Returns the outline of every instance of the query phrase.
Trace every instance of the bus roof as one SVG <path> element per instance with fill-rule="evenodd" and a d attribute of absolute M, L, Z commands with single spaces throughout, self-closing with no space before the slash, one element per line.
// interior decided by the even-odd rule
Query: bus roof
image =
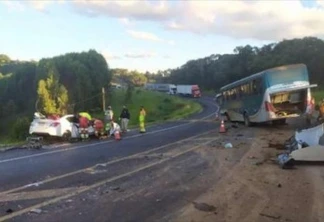
<path fill-rule="evenodd" d="M 299 64 L 295 64 L 280 66 L 264 70 L 258 73 L 254 74 L 251 75 L 242 79 L 236 81 L 232 83 L 226 85 L 222 87 L 221 87 L 220 91 L 226 90 L 241 84 L 242 83 L 251 80 L 255 79 L 263 75 L 267 72 L 279 71 L 283 69 L 286 69 L 296 67 L 306 67 L 306 65 L 301 63 Z"/>

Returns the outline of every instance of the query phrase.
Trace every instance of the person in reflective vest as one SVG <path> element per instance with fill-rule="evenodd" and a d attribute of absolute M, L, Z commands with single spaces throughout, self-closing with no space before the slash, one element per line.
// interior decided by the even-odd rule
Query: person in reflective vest
<path fill-rule="evenodd" d="M 90 114 L 86 112 L 81 112 L 78 114 L 82 117 L 83 117 L 87 118 L 90 122 L 92 119 L 92 118 Z"/>
<path fill-rule="evenodd" d="M 141 106 L 139 115 L 139 119 L 140 133 L 145 133 L 146 131 L 145 126 L 145 122 L 146 112 L 143 106 Z"/>

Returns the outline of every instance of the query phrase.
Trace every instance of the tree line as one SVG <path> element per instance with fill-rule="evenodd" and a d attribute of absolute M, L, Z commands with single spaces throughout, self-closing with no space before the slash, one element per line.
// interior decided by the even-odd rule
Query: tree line
<path fill-rule="evenodd" d="M 269 68 L 290 64 L 303 63 L 307 65 L 311 82 L 316 83 L 320 85 L 324 83 L 323 75 L 324 67 L 324 41 L 318 38 L 312 37 L 306 37 L 299 39 L 284 40 L 280 42 L 268 44 L 261 47 L 254 47 L 249 45 L 236 47 L 233 52 L 229 54 L 213 54 L 209 56 L 189 61 L 180 67 L 163 71 L 159 71 L 161 82 L 180 84 L 198 84 L 201 88 L 214 90 L 216 91 L 222 86 L 242 78 Z"/>
<path fill-rule="evenodd" d="M 97 95 L 101 92 L 101 88 L 109 85 L 112 76 L 105 58 L 94 50 L 87 51 L 89 52 L 75 53 L 70 53 L 50 58 L 46 58 L 42 59 L 38 62 L 29 62 L 11 61 L 9 57 L 5 55 L 0 55 L 0 101 L 1 105 L 0 112 L 0 117 L 5 117 L 9 115 L 26 112 L 34 112 L 36 109 L 45 113 L 56 113 L 60 114 L 75 110 L 87 110 L 99 107 L 101 106 L 101 97 Z M 87 101 L 85 100 L 93 96 L 93 99 Z"/>
<path fill-rule="evenodd" d="M 6 55 L 0 53 L 0 126 L 0 134 L 8 134 L 8 126 L 13 126 L 14 130 L 12 134 L 20 136 L 22 131 L 26 131 L 34 112 L 39 111 L 45 114 L 63 114 L 83 111 L 94 112 L 102 112 L 102 87 L 106 89 L 108 102 L 111 95 L 111 82 L 121 83 L 127 86 L 126 101 L 131 99 L 134 87 L 139 86 L 143 86 L 149 79 L 142 73 L 125 69 L 110 69 L 108 64 L 104 57 L 93 49 L 87 52 L 75 53 L 69 53 L 51 58 L 43 58 L 39 62 L 31 61 L 15 61 L 11 59 Z"/>

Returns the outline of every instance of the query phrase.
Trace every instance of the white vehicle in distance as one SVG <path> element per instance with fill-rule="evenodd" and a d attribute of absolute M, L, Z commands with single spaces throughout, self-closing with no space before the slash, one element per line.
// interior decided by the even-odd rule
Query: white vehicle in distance
<path fill-rule="evenodd" d="M 75 138 L 79 137 L 78 128 L 77 129 L 78 123 L 73 123 L 74 115 L 70 114 L 69 115 L 65 115 L 57 119 L 53 119 L 47 118 L 43 115 L 40 113 L 35 113 L 34 115 L 34 119 L 31 124 L 29 130 L 29 134 L 34 136 L 55 137 L 63 138 L 67 139 L 71 138 Z M 89 134 L 90 135 L 94 134 L 94 129 L 91 125 L 88 130 Z"/>

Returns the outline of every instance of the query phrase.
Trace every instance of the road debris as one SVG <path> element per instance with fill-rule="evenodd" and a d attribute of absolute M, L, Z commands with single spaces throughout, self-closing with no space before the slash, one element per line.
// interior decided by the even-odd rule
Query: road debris
<path fill-rule="evenodd" d="M 10 208 L 6 210 L 6 213 L 10 213 L 9 214 L 14 212 L 15 211 Z"/>
<path fill-rule="evenodd" d="M 285 148 L 283 144 L 270 142 L 268 144 L 269 149 L 270 148 L 276 148 L 277 150 L 281 150 L 285 149 Z"/>
<path fill-rule="evenodd" d="M 285 152 L 277 156 L 277 161 L 278 163 L 283 169 L 290 168 L 298 161 L 324 161 L 324 146 L 320 145 L 319 143 L 324 134 L 324 123 L 315 127 L 298 131 L 296 131 L 294 136 L 287 140 L 284 145 L 285 149 Z"/>
<path fill-rule="evenodd" d="M 212 212 L 216 211 L 216 207 L 205 203 L 201 203 L 193 202 L 191 203 L 193 204 L 195 209 L 206 212 Z"/>
<path fill-rule="evenodd" d="M 111 190 L 116 190 L 114 191 L 120 190 L 120 187 L 116 186 L 114 187 L 110 187 Z"/>
<path fill-rule="evenodd" d="M 31 213 L 35 213 L 38 214 L 42 213 L 42 210 L 40 209 L 34 209 L 30 210 Z"/>
<path fill-rule="evenodd" d="M 233 145 L 230 143 L 226 143 L 224 146 L 226 149 L 233 148 Z"/>
<path fill-rule="evenodd" d="M 281 216 L 274 216 L 262 213 L 260 213 L 260 217 L 261 216 L 267 217 L 273 219 L 277 219 L 277 220 L 281 218 Z"/>

